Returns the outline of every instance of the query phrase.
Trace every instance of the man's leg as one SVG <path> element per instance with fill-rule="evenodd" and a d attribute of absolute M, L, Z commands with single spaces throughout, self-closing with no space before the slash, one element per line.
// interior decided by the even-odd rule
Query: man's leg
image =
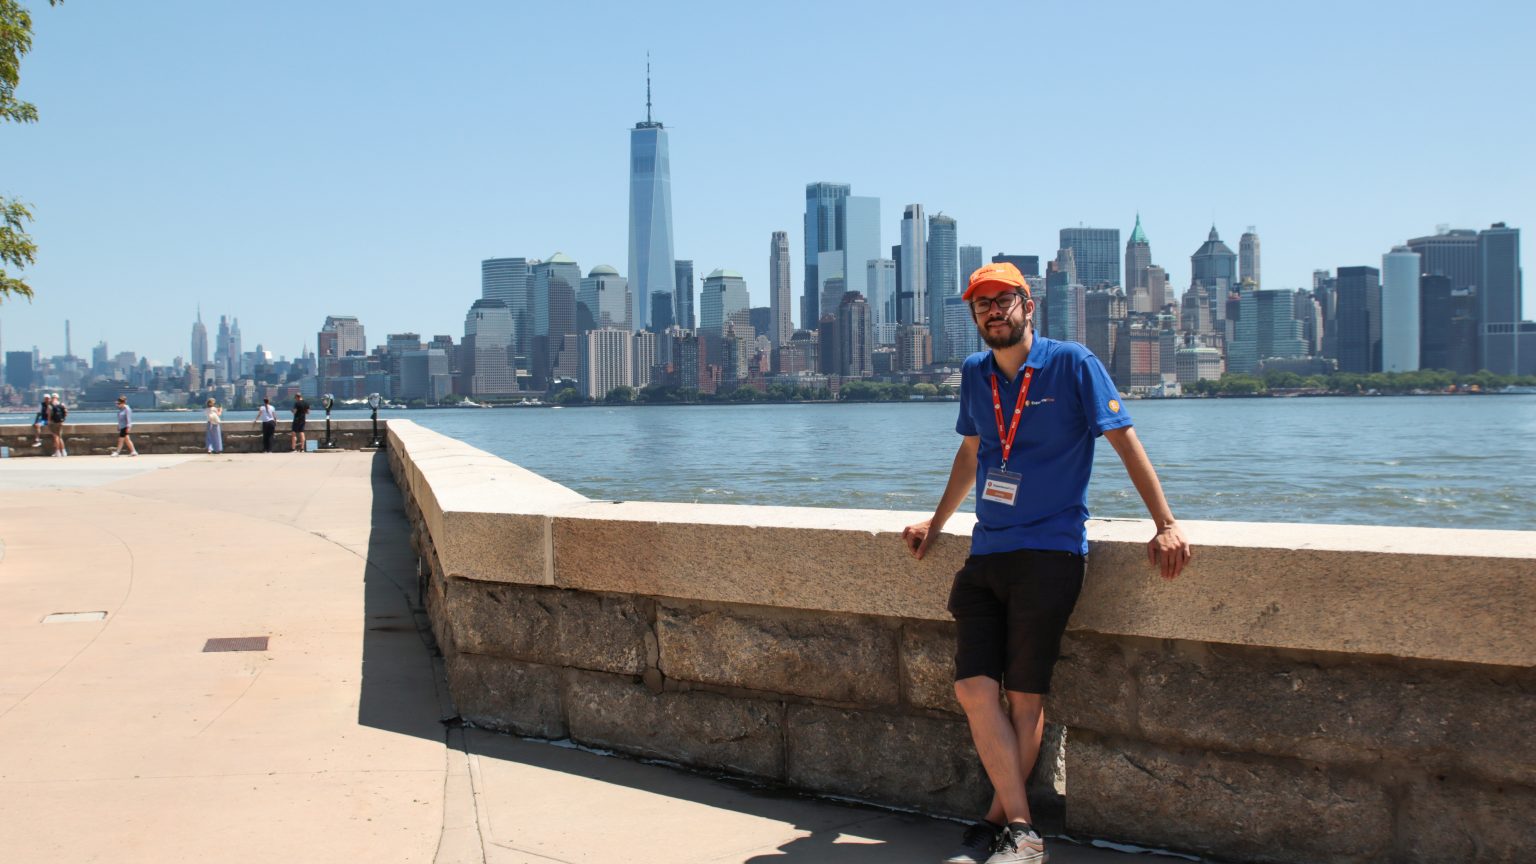
<path fill-rule="evenodd" d="M 986 819 L 999 825 L 1012 821 L 1031 822 L 1025 787 L 1026 774 L 1023 770 L 1026 747 L 1014 723 L 1002 706 L 1000 683 L 986 676 L 974 676 L 955 682 L 956 696 L 966 715 L 980 759 L 994 787 L 994 798 Z M 1039 742 L 1038 736 L 1028 757 L 1031 765 L 1038 752 Z"/>

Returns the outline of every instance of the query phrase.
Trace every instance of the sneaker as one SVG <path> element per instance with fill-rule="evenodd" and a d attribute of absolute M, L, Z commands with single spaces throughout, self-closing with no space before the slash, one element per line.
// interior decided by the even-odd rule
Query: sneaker
<path fill-rule="evenodd" d="M 943 864 L 981 864 L 988 860 L 995 847 L 1001 829 L 995 824 L 984 821 L 970 825 L 966 828 L 959 846 L 953 854 L 943 860 Z"/>
<path fill-rule="evenodd" d="M 36 448 L 40 448 L 42 445 L 41 440 L 33 442 L 35 443 L 30 446 Z"/>
<path fill-rule="evenodd" d="M 139 454 L 135 451 L 130 451 L 128 455 L 131 457 L 137 457 Z"/>
<path fill-rule="evenodd" d="M 120 453 L 116 451 L 114 451 L 107 455 L 114 458 L 119 457 Z"/>
<path fill-rule="evenodd" d="M 998 834 L 992 855 L 986 859 L 986 864 L 1043 864 L 1048 860 L 1043 841 L 1039 834 L 1028 823 L 1011 823 Z"/>

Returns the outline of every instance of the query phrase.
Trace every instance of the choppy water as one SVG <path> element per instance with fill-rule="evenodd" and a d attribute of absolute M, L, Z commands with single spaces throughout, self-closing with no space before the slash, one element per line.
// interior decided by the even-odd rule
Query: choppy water
<path fill-rule="evenodd" d="M 1183 519 L 1340 523 L 1536 530 L 1536 395 L 1493 396 L 1136 401 L 1128 406 L 1175 511 Z M 488 450 L 594 498 L 930 510 L 943 487 L 956 445 L 954 403 L 749 405 L 414 411 L 394 413 Z M 1142 517 L 1146 512 L 1110 447 L 1101 441 L 1089 498 L 1093 515 Z M 137 420 L 171 419 L 138 411 Z M 90 423 L 96 414 L 75 414 L 71 418 Z M 28 422 L 26 416 L 10 415 L 5 422 Z"/>

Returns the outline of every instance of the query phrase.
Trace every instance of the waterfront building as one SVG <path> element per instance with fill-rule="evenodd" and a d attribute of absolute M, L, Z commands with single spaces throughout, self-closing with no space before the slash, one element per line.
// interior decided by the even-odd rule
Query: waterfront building
<path fill-rule="evenodd" d="M 896 346 L 898 369 L 903 372 L 920 372 L 932 364 L 932 339 L 930 330 L 926 325 L 916 324 L 902 324 L 898 331 Z"/>
<path fill-rule="evenodd" d="M 1519 325 L 1523 318 L 1519 231 L 1500 222 L 1478 233 L 1478 277 L 1477 288 L 1479 325 L 1478 354 L 1480 368 L 1499 375 L 1517 375 L 1526 364 L 1536 363 L 1536 357 L 1524 358 L 1520 356 L 1522 347 L 1529 353 L 1530 339 L 1522 339 Z"/>
<path fill-rule="evenodd" d="M 674 264 L 674 320 L 677 326 L 683 329 L 692 330 L 696 328 L 695 311 L 695 301 L 693 284 L 693 260 L 676 260 Z"/>
<path fill-rule="evenodd" d="M 866 262 L 866 282 L 870 291 L 868 297 L 875 323 L 877 345 L 894 345 L 896 329 L 899 325 L 897 310 L 898 289 L 896 275 L 896 261 L 886 258 L 877 258 Z"/>
<path fill-rule="evenodd" d="M 991 257 L 991 263 L 1011 263 L 1020 270 L 1021 274 L 1027 277 L 1040 277 L 1039 262 L 1039 256 L 1033 255 L 1024 255 L 999 253 Z M 966 274 L 967 281 L 970 274 Z"/>
<path fill-rule="evenodd" d="M 1056 260 L 1049 263 L 1046 275 L 1046 329 L 1050 338 L 1065 341 L 1086 342 L 1086 293 L 1083 286 L 1072 279 L 1072 252 L 1064 248 Z"/>
<path fill-rule="evenodd" d="M 1096 288 L 1106 285 L 1120 285 L 1120 230 L 1116 229 L 1079 227 L 1060 229 L 1060 248 L 1072 250 L 1075 264 L 1074 280 L 1087 288 Z"/>
<path fill-rule="evenodd" d="M 716 269 L 704 278 L 700 306 L 699 331 L 723 336 L 727 323 L 736 322 L 742 327 L 750 326 L 749 314 L 750 306 L 747 287 L 744 278 L 735 271 Z"/>
<path fill-rule="evenodd" d="M 651 307 L 650 326 L 646 332 L 663 332 L 670 327 L 675 326 L 673 293 L 669 291 L 653 291 L 650 300 Z"/>
<path fill-rule="evenodd" d="M 1227 319 L 1227 302 L 1230 294 L 1238 285 L 1236 254 L 1220 240 L 1217 230 L 1213 224 L 1206 241 L 1191 255 L 1192 285 L 1199 285 L 1205 289 L 1213 323 L 1219 329 L 1224 329 L 1224 323 Z"/>
<path fill-rule="evenodd" d="M 586 278 L 582 279 L 577 294 L 577 333 L 602 328 L 616 328 L 633 331 L 633 300 L 625 278 L 619 275 L 616 269 L 608 265 L 598 265 L 591 270 Z"/>
<path fill-rule="evenodd" d="M 1321 356 L 1322 350 L 1323 319 L 1321 305 L 1312 293 L 1304 289 L 1298 289 L 1293 292 L 1293 316 L 1302 323 L 1302 337 L 1309 356 Z"/>
<path fill-rule="evenodd" d="M 843 296 L 839 305 L 837 317 L 838 347 L 838 374 L 844 377 L 870 377 L 873 373 L 873 358 L 874 340 L 872 314 L 865 297 L 857 291 L 848 291 Z"/>
<path fill-rule="evenodd" d="M 400 363 L 400 385 L 395 394 L 397 398 L 408 400 L 420 399 L 429 404 L 438 404 L 452 392 L 452 379 L 448 356 L 446 350 L 429 348 L 402 352 Z"/>
<path fill-rule="evenodd" d="M 1247 231 L 1241 235 L 1239 244 L 1238 277 L 1239 284 L 1250 281 L 1257 287 L 1262 288 L 1260 276 L 1260 242 L 1254 226 L 1249 226 Z"/>
<path fill-rule="evenodd" d="M 1420 368 L 1448 370 L 1460 374 L 1470 374 L 1477 371 L 1477 296 L 1474 288 L 1457 288 L 1451 276 L 1427 273 L 1421 276 Z"/>
<path fill-rule="evenodd" d="M 944 312 L 944 349 L 939 353 L 941 361 L 951 361 L 962 360 L 971 354 L 984 350 L 984 345 L 969 304 L 959 295 L 954 295 L 945 299 Z"/>
<path fill-rule="evenodd" d="M 1116 345 L 1121 323 L 1128 318 L 1128 303 L 1124 288 L 1105 286 L 1085 291 L 1083 305 L 1083 344 L 1098 357 L 1107 368 L 1113 369 L 1115 364 Z"/>
<path fill-rule="evenodd" d="M 855 291 L 868 298 L 870 294 L 870 288 L 866 282 L 868 261 L 880 258 L 882 254 L 880 223 L 880 201 L 879 197 L 850 195 L 844 201 L 842 234 L 843 238 L 841 272 L 845 281 L 846 290 Z M 841 294 L 834 300 L 841 302 Z"/>
<path fill-rule="evenodd" d="M 793 331 L 791 308 L 792 282 L 788 235 L 786 231 L 774 231 L 771 238 L 769 262 L 769 298 L 772 323 L 767 332 L 774 346 L 778 347 L 788 340 Z"/>
<path fill-rule="evenodd" d="M 825 182 L 807 183 L 805 194 L 806 206 L 804 217 L 804 280 L 800 323 L 804 328 L 814 328 L 821 315 L 822 279 L 819 269 L 820 253 L 844 249 L 844 239 L 839 232 L 846 227 L 844 204 L 851 191 L 850 185 Z"/>
<path fill-rule="evenodd" d="M 1227 371 L 1242 374 L 1257 374 L 1262 361 L 1274 358 L 1294 358 L 1307 356 L 1307 346 L 1303 336 L 1303 323 L 1295 318 L 1295 295 L 1289 290 L 1258 290 L 1253 282 L 1245 281 L 1240 285 L 1240 310 L 1234 328 L 1235 334 L 1228 353 Z"/>
<path fill-rule="evenodd" d="M 633 334 L 632 385 L 639 390 L 651 385 L 654 379 L 658 361 L 659 349 L 664 337 L 654 331 L 640 331 Z"/>
<path fill-rule="evenodd" d="M 190 353 L 190 365 L 194 368 L 200 370 L 208 361 L 208 339 L 207 330 L 201 319 L 199 305 L 195 322 L 192 327 Z"/>
<path fill-rule="evenodd" d="M 1447 276 L 1453 289 L 1460 291 L 1474 291 L 1479 284 L 1478 263 L 1478 231 L 1466 229 L 1452 229 L 1442 225 L 1436 234 L 1410 239 L 1406 244 L 1409 250 L 1421 256 L 1421 274 Z"/>
<path fill-rule="evenodd" d="M 983 247 L 974 245 L 960 245 L 958 249 L 959 269 L 957 290 L 963 293 L 964 288 L 968 283 L 970 276 L 984 264 Z"/>
<path fill-rule="evenodd" d="M 538 261 L 522 257 L 482 259 L 482 299 L 501 300 L 511 312 L 514 323 L 514 344 L 519 354 L 526 353 L 526 338 L 529 331 L 531 307 L 532 264 Z"/>
<path fill-rule="evenodd" d="M 1132 391 L 1146 391 L 1162 385 L 1162 332 L 1160 323 L 1154 316 L 1133 316 L 1122 318 L 1117 323 L 1116 350 L 1114 356 L 1114 365 L 1111 370 L 1114 379 L 1121 382 Z"/>
<path fill-rule="evenodd" d="M 772 369 L 775 373 L 783 375 L 795 375 L 815 372 L 819 367 L 818 343 L 814 331 L 798 329 L 792 333 L 790 338 L 775 351 Z"/>
<path fill-rule="evenodd" d="M 5 360 L 4 377 L 5 383 L 19 392 L 25 392 L 29 390 L 37 383 L 35 373 L 35 361 L 33 351 L 10 351 L 5 353 Z"/>
<path fill-rule="evenodd" d="M 578 373 L 578 363 L 576 294 L 582 278 L 579 264 L 559 251 L 548 259 L 533 266 L 533 332 L 529 342 L 530 365 L 535 388 L 543 389 L 555 380 L 574 380 Z"/>
<path fill-rule="evenodd" d="M 514 323 L 511 311 L 503 301 L 483 298 L 474 302 L 466 315 L 463 340 L 458 353 L 460 362 L 458 393 L 472 397 L 517 393 L 519 389 L 513 358 Z"/>
<path fill-rule="evenodd" d="M 1337 281 L 1330 270 L 1318 269 L 1313 272 L 1313 295 L 1317 300 L 1323 317 L 1323 329 L 1321 339 L 1321 356 L 1336 359 L 1338 355 L 1337 340 L 1338 335 L 1337 320 Z"/>
<path fill-rule="evenodd" d="M 1222 377 L 1223 365 L 1220 351 L 1211 347 L 1190 345 L 1192 346 L 1180 348 L 1175 351 L 1176 377 L 1178 383 L 1184 387 L 1201 380 L 1218 380 Z"/>
<path fill-rule="evenodd" d="M 900 266 L 898 277 L 901 281 L 898 314 L 901 323 L 928 324 L 928 300 L 926 284 L 928 270 L 926 261 L 927 251 L 926 226 L 922 204 L 910 204 L 905 207 L 901 225 Z"/>
<path fill-rule="evenodd" d="M 1381 283 L 1381 372 L 1404 372 L 1418 370 L 1421 354 L 1420 338 L 1421 334 L 1420 314 L 1421 308 L 1421 256 L 1404 245 L 1395 247 L 1382 257 Z"/>
<path fill-rule="evenodd" d="M 1135 225 L 1125 248 L 1125 284 L 1130 312 L 1149 313 L 1162 306 L 1161 293 L 1154 298 L 1151 290 L 1149 270 L 1152 266 L 1150 246 L 1137 213 Z"/>
<path fill-rule="evenodd" d="M 639 298 L 648 298 L 653 291 L 666 291 L 672 287 L 674 254 L 668 139 L 663 124 L 653 120 L 649 67 L 647 63 L 646 121 L 635 124 L 630 137 L 629 252 L 628 271 L 633 291 Z M 651 322 L 647 319 L 638 322 L 642 329 L 649 327 Z M 641 314 L 647 316 L 649 309 L 642 303 Z"/>
<path fill-rule="evenodd" d="M 604 326 L 581 334 L 578 370 L 579 389 L 588 399 L 601 400 L 615 388 L 633 386 L 632 362 L 634 357 L 633 334 L 629 329 Z"/>
<path fill-rule="evenodd" d="M 1338 267 L 1336 280 L 1337 302 L 1337 346 L 1340 372 L 1369 373 L 1381 370 L 1381 298 L 1380 271 L 1373 267 Z"/>
<path fill-rule="evenodd" d="M 936 347 L 946 351 L 948 343 L 945 335 L 944 312 L 946 298 L 958 295 L 958 252 L 956 220 L 939 212 L 929 218 L 926 258 L 927 276 L 924 286 L 928 296 L 927 318 Z"/>

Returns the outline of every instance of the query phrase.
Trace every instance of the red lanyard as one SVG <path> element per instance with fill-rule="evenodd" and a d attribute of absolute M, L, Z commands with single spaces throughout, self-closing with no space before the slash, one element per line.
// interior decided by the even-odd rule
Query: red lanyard
<path fill-rule="evenodd" d="M 1002 467 L 1006 466 L 1026 401 L 1032 375 L 1033 368 L 1025 366 L 1023 378 L 1011 424 L 1004 435 L 1004 422 L 996 373 L 991 374 L 991 387 L 994 399 L 994 407 L 999 436 L 1002 446 Z"/>

